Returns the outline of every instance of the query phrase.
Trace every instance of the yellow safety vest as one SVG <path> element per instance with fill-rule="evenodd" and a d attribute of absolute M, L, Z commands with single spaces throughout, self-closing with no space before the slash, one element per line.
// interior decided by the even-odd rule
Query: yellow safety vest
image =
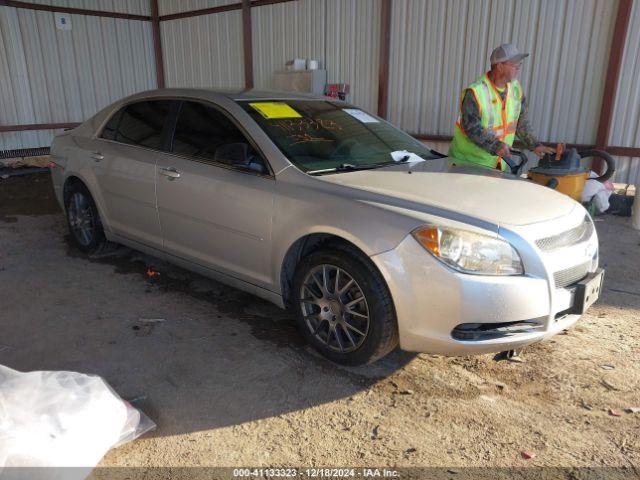
<path fill-rule="evenodd" d="M 505 99 L 503 103 L 497 88 L 486 73 L 467 88 L 473 92 L 480 111 L 481 126 L 492 131 L 498 139 L 510 146 L 514 143 L 517 124 L 521 109 L 522 89 L 518 80 L 514 80 L 506 85 Z M 506 164 L 500 157 L 493 155 L 479 147 L 469 139 L 461 125 L 461 112 L 462 100 L 467 89 L 462 92 L 460 100 L 460 112 L 455 126 L 454 136 L 448 154 L 460 162 L 476 164 L 490 168 L 499 168 L 506 171 Z"/>

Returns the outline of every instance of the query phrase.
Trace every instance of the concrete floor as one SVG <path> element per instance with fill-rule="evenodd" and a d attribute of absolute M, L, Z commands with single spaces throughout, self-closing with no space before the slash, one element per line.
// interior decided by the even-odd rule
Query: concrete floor
<path fill-rule="evenodd" d="M 124 248 L 105 258 L 88 258 L 69 245 L 65 221 L 54 200 L 48 174 L 0 179 L 0 326 L 0 363 L 19 370 L 71 370 L 102 375 L 123 398 L 144 397 L 137 405 L 159 425 L 155 432 L 107 453 L 100 466 L 351 466 L 456 467 L 474 466 L 619 467 L 626 476 L 640 473 L 640 414 L 626 413 L 625 408 L 640 407 L 640 232 L 630 229 L 628 219 L 606 217 L 597 222 L 602 246 L 601 260 L 608 270 L 604 295 L 571 331 L 525 350 L 524 364 L 494 360 L 492 355 L 452 358 L 396 352 L 372 366 L 340 369 L 307 349 L 287 313 L 259 299 Z M 149 265 L 161 273 L 158 278 L 145 275 Z M 536 458 L 524 460 L 522 451 L 535 452 Z M 621 412 L 620 417 L 610 415 L 610 409 Z M 163 319 L 149 324 L 144 319 Z"/>

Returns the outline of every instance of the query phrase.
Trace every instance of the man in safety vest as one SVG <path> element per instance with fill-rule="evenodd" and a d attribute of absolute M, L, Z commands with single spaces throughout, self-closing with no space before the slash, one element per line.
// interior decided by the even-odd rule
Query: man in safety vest
<path fill-rule="evenodd" d="M 464 90 L 461 96 L 459 117 L 455 125 L 454 137 L 448 155 L 463 163 L 473 163 L 485 167 L 506 170 L 507 166 L 504 157 L 510 157 L 510 149 L 516 136 L 527 149 L 531 149 L 539 157 L 549 153 L 554 153 L 554 149 L 542 145 L 533 134 L 528 120 L 526 100 L 517 76 L 521 67 L 523 59 L 530 54 L 520 53 L 514 44 L 502 44 L 493 51 L 490 58 L 492 69 Z"/>

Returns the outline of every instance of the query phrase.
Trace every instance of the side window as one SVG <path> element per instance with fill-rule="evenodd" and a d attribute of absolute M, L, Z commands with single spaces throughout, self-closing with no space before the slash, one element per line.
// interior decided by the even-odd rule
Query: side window
<path fill-rule="evenodd" d="M 173 141 L 172 152 L 177 154 L 210 160 L 239 168 L 265 173 L 267 170 L 262 160 L 252 147 L 241 131 L 220 111 L 212 107 L 196 102 L 184 101 L 180 111 L 176 125 Z"/>
<path fill-rule="evenodd" d="M 105 126 L 100 136 L 102 138 L 109 140 L 115 140 L 116 133 L 120 122 L 121 117 L 124 109 L 120 109 L 117 113 L 112 116 Z"/>
<path fill-rule="evenodd" d="M 162 133 L 172 102 L 168 100 L 155 100 L 134 103 L 126 106 L 109 120 L 102 133 L 102 138 L 114 140 L 118 142 L 160 150 L 162 149 Z"/>

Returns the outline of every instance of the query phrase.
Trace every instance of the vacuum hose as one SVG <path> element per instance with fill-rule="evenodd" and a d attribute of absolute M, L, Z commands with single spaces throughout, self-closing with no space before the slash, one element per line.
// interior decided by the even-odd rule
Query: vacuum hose
<path fill-rule="evenodd" d="M 594 179 L 600 182 L 605 182 L 611 178 L 615 171 L 615 163 L 613 158 L 607 152 L 599 150 L 586 150 L 578 153 L 582 159 L 592 157 L 601 158 L 605 161 L 607 165 L 607 169 L 603 174 L 598 177 Z"/>
<path fill-rule="evenodd" d="M 527 156 L 522 152 L 517 150 L 511 149 L 511 157 L 503 157 L 503 159 L 508 166 L 512 174 L 518 176 L 521 174 L 524 167 L 528 161 Z M 514 160 L 514 156 L 520 156 L 520 162 L 518 163 Z"/>

